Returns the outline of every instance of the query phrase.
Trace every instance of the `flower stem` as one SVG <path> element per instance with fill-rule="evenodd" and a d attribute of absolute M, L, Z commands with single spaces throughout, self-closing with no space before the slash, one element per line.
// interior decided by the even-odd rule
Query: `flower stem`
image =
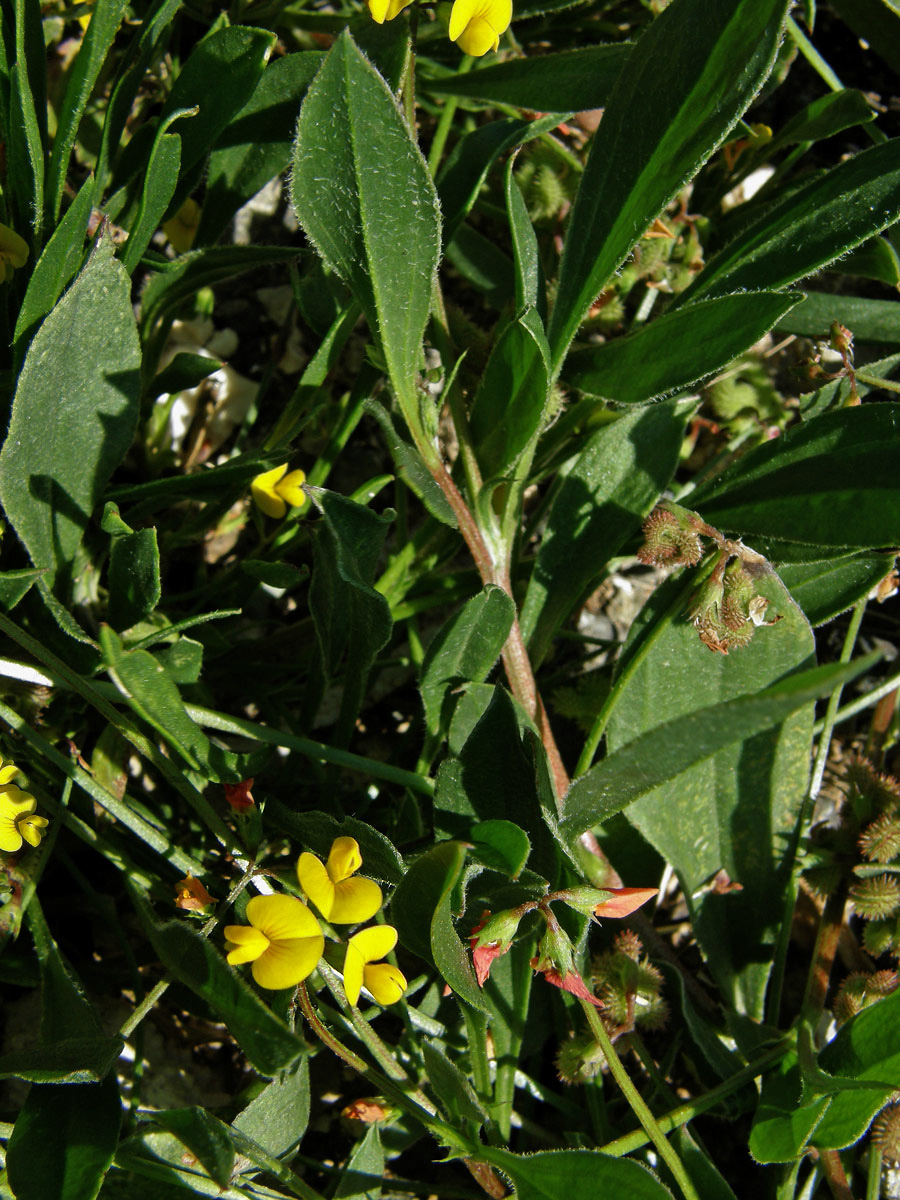
<path fill-rule="evenodd" d="M 592 1004 L 585 1000 L 578 999 L 595 1036 L 602 1049 L 611 1073 L 648 1137 L 669 1169 L 686 1200 L 700 1200 L 698 1195 L 679 1157 L 667 1141 L 663 1132 L 653 1115 L 634 1085 L 618 1055 L 598 1013 Z"/>

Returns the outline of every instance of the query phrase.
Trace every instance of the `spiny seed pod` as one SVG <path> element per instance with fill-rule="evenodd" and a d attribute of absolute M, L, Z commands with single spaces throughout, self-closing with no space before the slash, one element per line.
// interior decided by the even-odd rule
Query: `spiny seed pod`
<path fill-rule="evenodd" d="M 739 649 L 744 647 L 749 644 L 755 633 L 756 627 L 751 621 L 746 621 L 735 627 L 726 627 L 727 631 L 726 636 L 728 647 L 730 649 Z"/>
<path fill-rule="evenodd" d="M 656 237 L 642 240 L 635 249 L 634 256 L 634 262 L 641 277 L 646 277 L 662 272 L 659 270 L 667 265 L 673 243 L 671 239 L 664 237 Z"/>
<path fill-rule="evenodd" d="M 698 534 L 694 530 L 684 528 L 675 515 L 665 509 L 657 508 L 650 513 L 643 525 L 645 541 L 639 550 L 637 557 L 642 563 L 660 566 L 695 565 L 701 558 L 702 548 Z"/>
<path fill-rule="evenodd" d="M 728 565 L 725 571 L 723 583 L 723 595 L 721 609 L 721 618 L 724 625 L 731 630 L 738 630 L 747 622 L 750 604 L 756 595 L 755 584 L 739 559 L 735 558 Z"/>
<path fill-rule="evenodd" d="M 550 164 L 541 163 L 536 168 L 529 182 L 526 201 L 530 216 L 535 220 L 545 219 L 555 217 L 562 209 L 569 199 L 566 187 L 554 168 Z"/>
<path fill-rule="evenodd" d="M 890 954 L 896 958 L 900 944 L 900 923 L 895 919 L 890 920 L 872 921 L 866 924 L 863 933 L 863 943 L 865 948 L 875 959 L 884 954 Z"/>
<path fill-rule="evenodd" d="M 617 934 L 614 940 L 614 947 L 620 953 L 636 961 L 639 959 L 643 951 L 643 945 L 638 935 L 633 931 L 629 929 L 625 929 Z"/>
<path fill-rule="evenodd" d="M 900 881 L 894 876 L 885 874 L 880 876 L 863 879 L 852 885 L 848 893 L 859 915 L 870 920 L 881 920 L 895 914 L 900 904 Z"/>
<path fill-rule="evenodd" d="M 855 973 L 842 981 L 834 1000 L 833 1009 L 834 1018 L 838 1026 L 843 1025 L 864 1007 L 866 996 L 866 977 L 860 973 Z"/>
<path fill-rule="evenodd" d="M 866 802 L 873 814 L 883 812 L 894 812 L 900 809 L 900 782 L 892 776 L 879 773 L 870 762 L 862 758 L 856 758 L 849 763 L 847 769 L 847 779 L 859 797 Z"/>
<path fill-rule="evenodd" d="M 859 837 L 859 847 L 867 859 L 880 863 L 887 863 L 900 854 L 900 817 L 887 813 L 883 813 L 866 828 Z"/>
<path fill-rule="evenodd" d="M 878 1116 L 872 1126 L 871 1133 L 871 1142 L 881 1151 L 883 1158 L 893 1163 L 900 1163 L 900 1103 L 895 1101 L 887 1106 Z"/>
<path fill-rule="evenodd" d="M 867 989 L 872 995 L 883 996 L 891 994 L 897 989 L 899 981 L 896 970 L 885 969 L 874 973 L 868 977 Z"/>
<path fill-rule="evenodd" d="M 570 1084 L 580 1084 L 596 1077 L 605 1064 L 605 1057 L 601 1048 L 592 1035 L 583 1034 L 570 1037 L 558 1050 L 556 1060 L 558 1075 L 561 1081 Z"/>

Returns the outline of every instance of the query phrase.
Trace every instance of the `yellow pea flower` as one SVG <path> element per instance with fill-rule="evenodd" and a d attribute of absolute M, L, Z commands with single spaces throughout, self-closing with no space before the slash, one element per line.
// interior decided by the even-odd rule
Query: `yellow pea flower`
<path fill-rule="evenodd" d="M 20 235 L 6 225 L 0 224 L 0 283 L 12 280 L 14 270 L 23 267 L 28 259 L 29 253 L 28 245 Z"/>
<path fill-rule="evenodd" d="M 162 225 L 163 232 L 172 246 L 178 254 L 183 254 L 190 250 L 199 227 L 201 210 L 200 205 L 192 198 L 188 197 L 183 203 L 175 215 Z"/>
<path fill-rule="evenodd" d="M 362 864 L 362 858 L 357 841 L 349 837 L 339 837 L 333 842 L 326 864 L 310 852 L 304 852 L 297 861 L 297 874 L 300 885 L 304 892 L 328 921 L 338 924 L 354 924 L 367 920 L 378 911 L 382 903 L 382 893 L 378 884 L 367 878 L 351 878 Z"/>
<path fill-rule="evenodd" d="M 343 978 L 345 994 L 349 1003 L 356 1006 L 362 987 L 366 988 L 379 1005 L 386 1006 L 398 1001 L 407 987 L 407 981 L 401 971 L 390 963 L 380 961 L 395 947 L 398 937 L 397 930 L 389 925 L 375 925 L 358 932 L 349 939 L 345 958 Z"/>
<path fill-rule="evenodd" d="M 392 20 L 410 4 L 413 0 L 367 0 L 368 5 L 372 18 L 379 24 Z"/>
<path fill-rule="evenodd" d="M 47 818 L 37 815 L 35 811 L 37 802 L 34 796 L 8 781 L 18 770 L 11 763 L 0 769 L 0 845 L 0 852 L 15 853 L 20 850 L 24 841 L 36 848 L 40 843 L 44 830 L 49 824 Z"/>
<path fill-rule="evenodd" d="M 450 16 L 449 39 L 458 43 L 463 52 L 471 56 L 480 57 L 489 51 L 498 49 L 500 36 L 509 28 L 512 16 L 512 0 L 454 0 Z"/>
<path fill-rule="evenodd" d="M 304 471 L 298 469 L 288 473 L 286 463 L 255 477 L 251 484 L 251 493 L 255 502 L 265 515 L 277 519 L 283 518 L 287 511 L 288 506 L 299 507 L 305 503 L 306 495 L 301 488 L 306 478 Z"/>
<path fill-rule="evenodd" d="M 246 915 L 250 926 L 234 925 L 225 927 L 227 961 L 233 965 L 251 962 L 253 978 L 261 988 L 279 990 L 294 986 L 308 977 L 316 967 L 324 948 L 324 937 L 317 921 L 306 905 L 295 897 L 277 894 L 253 897 L 247 904 Z"/>

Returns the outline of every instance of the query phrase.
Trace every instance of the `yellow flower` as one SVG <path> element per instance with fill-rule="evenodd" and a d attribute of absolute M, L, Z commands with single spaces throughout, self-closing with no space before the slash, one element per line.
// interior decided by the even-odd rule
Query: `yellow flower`
<path fill-rule="evenodd" d="M 358 932 L 349 939 L 346 953 L 343 978 L 346 997 L 351 1006 L 357 1004 L 363 985 L 380 1005 L 387 1006 L 399 1000 L 406 988 L 407 982 L 401 971 L 391 964 L 380 961 L 396 946 L 398 935 L 396 929 L 389 925 L 375 925 Z"/>
<path fill-rule="evenodd" d="M 265 515 L 277 519 L 283 518 L 289 506 L 300 507 L 305 503 L 306 495 L 301 488 L 306 478 L 304 471 L 298 469 L 287 473 L 287 463 L 256 476 L 251 483 L 251 492 L 255 502 Z"/>
<path fill-rule="evenodd" d="M 379 24 L 392 20 L 412 2 L 412 0 L 367 0 L 368 5 L 372 18 Z"/>
<path fill-rule="evenodd" d="M 162 229 L 170 243 L 178 254 L 185 254 L 191 247 L 200 223 L 200 206 L 194 199 L 189 197 L 184 202 L 176 214 L 162 225 Z"/>
<path fill-rule="evenodd" d="M 339 837 L 333 842 L 326 865 L 312 853 L 304 852 L 297 861 L 297 874 L 301 888 L 328 921 L 338 924 L 353 924 L 367 920 L 377 912 L 382 903 L 381 888 L 373 881 L 366 878 L 350 879 L 363 863 L 358 843 L 351 837 Z"/>
<path fill-rule="evenodd" d="M 449 38 L 458 43 L 463 52 L 479 58 L 489 51 L 498 49 L 500 37 L 510 25 L 512 16 L 512 0 L 454 0 L 450 17 Z"/>
<path fill-rule="evenodd" d="M 277 894 L 253 897 L 247 904 L 246 916 L 250 926 L 227 926 L 224 931 L 228 950 L 227 961 L 233 965 L 251 962 L 253 976 L 259 986 L 271 990 L 278 990 L 294 986 L 309 976 L 317 965 L 324 947 L 324 937 L 317 921 L 306 905 L 295 897 Z"/>
<path fill-rule="evenodd" d="M 35 814 L 36 798 L 8 780 L 18 771 L 12 764 L 6 764 L 0 771 L 0 852 L 15 853 L 21 849 L 24 840 L 33 847 L 37 847 L 49 822 L 46 818 Z"/>
<path fill-rule="evenodd" d="M 20 235 L 6 225 L 0 224 L 0 283 L 12 280 L 14 270 L 23 267 L 28 259 L 29 253 L 28 245 Z"/>

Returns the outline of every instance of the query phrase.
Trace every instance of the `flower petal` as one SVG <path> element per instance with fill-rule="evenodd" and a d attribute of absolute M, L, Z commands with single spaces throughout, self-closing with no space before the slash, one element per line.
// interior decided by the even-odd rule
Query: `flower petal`
<path fill-rule="evenodd" d="M 371 926 L 356 933 L 349 940 L 349 944 L 353 946 L 356 951 L 360 953 L 366 963 L 372 963 L 382 959 L 393 950 L 397 943 L 398 937 L 397 930 L 392 926 L 384 924 Z"/>
<path fill-rule="evenodd" d="M 330 918 L 335 899 L 335 886 L 324 865 L 317 857 L 308 852 L 300 854 L 297 864 L 297 874 L 300 887 L 326 920 Z"/>
<path fill-rule="evenodd" d="M 625 917 L 640 907 L 658 893 L 658 888 L 646 888 L 624 887 L 605 889 L 611 893 L 610 899 L 596 906 L 593 911 L 596 917 Z"/>
<path fill-rule="evenodd" d="M 0 813 L 3 817 L 14 821 L 26 814 L 34 812 L 37 802 L 34 796 L 13 784 L 8 784 L 0 788 Z"/>
<path fill-rule="evenodd" d="M 293 507 L 302 507 L 306 502 L 306 495 L 302 486 L 306 479 L 305 473 L 298 469 L 288 473 L 285 477 L 276 487 L 277 494 L 289 505 Z"/>
<path fill-rule="evenodd" d="M 18 268 L 23 267 L 28 258 L 29 251 L 28 245 L 21 236 L 8 226 L 0 224 L 0 254 L 10 262 L 13 267 Z"/>
<path fill-rule="evenodd" d="M 320 959 L 324 948 L 324 937 L 320 932 L 315 936 L 294 938 L 272 942 L 267 951 L 253 963 L 252 972 L 255 980 L 260 987 L 271 990 L 278 990 L 295 986 L 312 973 Z"/>
<path fill-rule="evenodd" d="M 491 24 L 483 18 L 478 17 L 472 20 L 456 40 L 461 50 L 471 57 L 481 57 L 489 51 L 499 48 L 499 37 Z"/>
<path fill-rule="evenodd" d="M 357 842 L 352 837 L 338 837 L 333 843 L 328 858 L 326 868 L 329 876 L 335 884 L 347 878 L 357 871 L 362 864 L 362 856 Z"/>
<path fill-rule="evenodd" d="M 43 829 L 47 827 L 49 823 L 47 818 L 34 814 L 20 818 L 17 824 L 17 828 L 24 839 L 33 847 L 39 846 L 43 833 Z"/>
<path fill-rule="evenodd" d="M 255 961 L 269 948 L 269 940 L 261 931 L 250 926 L 226 926 L 224 932 L 226 943 L 231 947 L 227 954 L 227 961 L 232 965 Z"/>
<path fill-rule="evenodd" d="M 247 920 L 258 929 L 262 931 L 271 942 L 321 936 L 320 928 L 316 919 L 307 906 L 295 897 L 282 894 L 256 896 L 248 902 L 246 910 Z"/>
<path fill-rule="evenodd" d="M 364 985 L 378 1003 L 383 1006 L 391 1005 L 399 1000 L 406 989 L 407 983 L 406 978 L 398 968 L 388 963 L 377 963 L 372 965 L 366 965 L 363 974 Z"/>
<path fill-rule="evenodd" d="M 366 965 L 364 957 L 351 941 L 348 945 L 346 951 L 343 972 L 343 981 L 346 998 L 351 1006 L 355 1006 L 358 1001 L 362 986 L 364 972 Z"/>
<path fill-rule="evenodd" d="M 14 780 L 16 776 L 20 774 L 18 767 L 13 763 L 7 763 L 0 768 L 0 787 L 4 787 Z"/>
<path fill-rule="evenodd" d="M 485 0 L 454 0 L 451 12 L 449 26 L 449 37 L 451 41 L 456 41 L 473 18 L 482 14 L 485 4 Z"/>
<path fill-rule="evenodd" d="M 15 853 L 22 847 L 23 839 L 14 820 L 4 816 L 0 816 L 0 851 L 9 854 Z"/>
<path fill-rule="evenodd" d="M 275 519 L 279 519 L 285 515 L 287 508 L 285 501 L 275 492 L 275 485 L 280 481 L 287 471 L 287 463 L 254 477 L 251 483 L 251 493 L 255 502 L 264 514 Z"/>
<path fill-rule="evenodd" d="M 359 877 L 341 881 L 334 888 L 334 899 L 328 919 L 337 924 L 354 924 L 370 919 L 381 907 L 383 898 L 380 886 L 370 879 Z"/>

